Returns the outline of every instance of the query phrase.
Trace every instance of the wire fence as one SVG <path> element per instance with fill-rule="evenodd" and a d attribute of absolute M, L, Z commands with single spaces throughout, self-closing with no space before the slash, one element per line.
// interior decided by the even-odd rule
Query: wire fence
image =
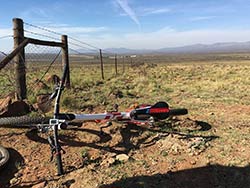
<path fill-rule="evenodd" d="M 85 74 L 89 74 L 85 70 L 91 71 L 92 77 L 98 79 L 102 79 L 101 66 L 101 58 L 103 63 L 103 70 L 104 78 L 108 79 L 118 74 L 122 74 L 136 62 L 129 56 L 119 55 L 103 49 L 101 54 L 100 52 L 101 48 L 82 41 L 71 36 L 68 36 L 69 59 L 71 74 L 79 74 L 79 70 L 82 70 L 82 76 L 86 78 Z M 51 82 L 51 78 L 55 75 L 61 76 L 62 72 L 62 53 L 60 47 L 56 47 L 44 46 L 32 44 L 28 44 L 25 48 L 25 57 L 21 57 L 25 63 L 26 81 L 28 93 L 34 93 L 34 95 L 28 97 L 35 101 L 35 94 L 42 93 L 48 93 L 52 88 L 54 83 Z M 24 36 L 27 38 L 31 38 L 48 41 L 61 42 L 63 34 L 44 27 L 38 26 L 24 22 Z M 0 71 L 0 91 L 1 89 L 0 97 L 3 97 L 10 93 L 15 91 L 15 63 L 13 59 L 4 69 L 4 71 Z M 5 44 L 0 46 L 0 60 L 7 56 L 13 49 L 13 35 L 7 35 L 5 36 L 0 36 L 0 44 Z"/>
<path fill-rule="evenodd" d="M 26 72 L 28 80 L 27 85 L 33 85 L 34 83 L 38 83 L 43 81 L 46 77 L 47 76 L 55 74 L 58 74 L 62 68 L 61 61 L 61 49 L 57 47 L 41 46 L 40 45 L 28 44 L 25 48 L 25 52 Z"/>
<path fill-rule="evenodd" d="M 101 69 L 100 50 L 101 48 L 83 41 L 71 36 L 68 36 L 68 40 L 70 64 L 75 66 L 91 66 L 89 65 L 95 66 L 99 70 Z M 124 73 L 126 67 L 130 67 L 133 60 L 130 56 L 121 55 L 116 57 L 115 61 L 115 53 L 111 51 L 107 50 L 102 50 L 102 55 L 104 71 L 105 78 L 109 78 L 109 77 L 119 73 Z M 60 36 L 64 33 L 57 32 L 51 29 L 24 22 L 26 29 L 27 34 L 37 36 L 41 38 L 45 38 L 54 40 L 59 42 Z M 115 62 L 117 62 L 117 69 L 115 63 Z"/>

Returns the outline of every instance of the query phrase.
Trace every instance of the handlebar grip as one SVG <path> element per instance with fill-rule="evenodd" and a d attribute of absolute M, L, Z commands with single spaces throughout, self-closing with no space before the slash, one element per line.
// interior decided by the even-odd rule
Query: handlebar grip
<path fill-rule="evenodd" d="M 170 109 L 169 114 L 171 116 L 181 115 L 185 115 L 188 114 L 188 110 L 184 108 L 180 108 L 182 109 Z"/>

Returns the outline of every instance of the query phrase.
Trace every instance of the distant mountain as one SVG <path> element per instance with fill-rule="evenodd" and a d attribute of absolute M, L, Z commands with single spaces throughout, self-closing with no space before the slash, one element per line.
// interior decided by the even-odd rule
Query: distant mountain
<path fill-rule="evenodd" d="M 157 52 L 168 53 L 207 53 L 226 52 L 250 52 L 250 42 L 232 42 L 230 43 L 217 43 L 209 45 L 202 44 L 198 44 L 180 47 L 172 48 L 164 48 L 157 50 Z"/>
<path fill-rule="evenodd" d="M 197 44 L 179 47 L 169 48 L 163 48 L 154 50 L 146 49 L 137 49 L 117 48 L 112 48 L 104 49 L 104 51 L 120 54 L 138 54 L 157 53 L 164 53 L 168 54 L 173 53 L 213 53 L 232 52 L 250 52 L 250 42 L 229 42 L 227 43 L 218 43 L 206 45 L 207 44 Z"/>
<path fill-rule="evenodd" d="M 103 50 L 105 51 L 103 52 L 107 51 L 105 52 L 110 52 L 120 54 L 138 54 L 151 53 L 156 51 L 154 50 L 140 49 L 136 49 L 120 48 L 108 48 Z"/>

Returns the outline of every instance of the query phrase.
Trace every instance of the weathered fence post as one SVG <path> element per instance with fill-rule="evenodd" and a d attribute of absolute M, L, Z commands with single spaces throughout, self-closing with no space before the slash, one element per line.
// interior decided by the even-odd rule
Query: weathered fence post
<path fill-rule="evenodd" d="M 27 98 L 26 79 L 26 74 L 25 59 L 25 55 L 24 48 L 22 48 L 19 53 L 15 56 L 14 60 L 15 64 L 15 77 L 16 89 L 18 100 L 22 100 Z M 24 37 L 23 20 L 18 18 L 14 18 L 13 21 L 13 33 L 14 45 L 14 49 L 15 49 L 24 41 Z"/>
<path fill-rule="evenodd" d="M 117 66 L 117 54 L 115 54 L 115 69 L 116 77 L 118 73 Z"/>
<path fill-rule="evenodd" d="M 102 50 L 100 48 L 100 57 L 101 69 L 101 73 L 102 79 L 104 79 L 104 75 L 103 64 L 102 54 Z"/>
<path fill-rule="evenodd" d="M 62 50 L 62 62 L 63 68 L 66 64 L 67 69 L 67 73 L 65 83 L 66 87 L 69 88 L 70 86 L 70 76 L 69 61 L 68 45 L 68 39 L 67 35 L 63 35 L 62 34 L 61 39 L 63 45 Z"/>
<path fill-rule="evenodd" d="M 125 73 L 125 66 L 124 55 L 123 57 L 123 64 L 122 62 L 123 66 L 123 73 Z"/>

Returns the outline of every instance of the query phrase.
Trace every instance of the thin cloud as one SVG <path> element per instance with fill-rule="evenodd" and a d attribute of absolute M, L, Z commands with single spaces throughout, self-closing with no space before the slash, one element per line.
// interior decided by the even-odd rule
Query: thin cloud
<path fill-rule="evenodd" d="M 196 17 L 190 18 L 190 21 L 199 21 L 210 20 L 216 18 L 216 16 L 198 16 Z"/>
<path fill-rule="evenodd" d="M 151 15 L 162 14 L 167 13 L 171 11 L 169 8 L 144 8 L 141 12 L 143 13 L 140 13 L 144 16 Z"/>
<path fill-rule="evenodd" d="M 119 5 L 130 18 L 139 26 L 140 26 L 140 23 L 135 12 L 134 11 L 129 5 L 127 0 L 116 0 L 116 1 Z"/>
<path fill-rule="evenodd" d="M 20 17 L 24 19 L 25 20 L 31 19 L 31 18 L 35 19 L 33 18 L 38 19 L 47 19 L 51 18 L 49 17 L 50 13 L 49 15 L 50 12 L 44 9 L 40 8 L 33 7 L 33 8 L 28 9 L 23 11 L 20 13 Z"/>
<path fill-rule="evenodd" d="M 56 26 L 52 27 L 50 27 L 56 30 L 57 32 L 66 33 L 93 33 L 94 31 L 94 33 L 106 31 L 109 29 L 106 27 L 57 27 L 59 26 L 55 27 Z"/>
<path fill-rule="evenodd" d="M 108 30 L 108 28 L 106 27 L 72 27 L 68 26 L 65 24 L 48 24 L 48 25 L 44 27 L 46 28 L 53 31 L 60 33 L 71 34 L 83 34 L 103 32 Z M 32 31 L 33 32 L 34 32 L 42 34 L 46 34 L 48 32 L 41 30 L 41 29 L 30 26 L 26 26 L 27 29 Z M 43 27 L 42 24 L 41 26 Z"/>
<path fill-rule="evenodd" d="M 250 34 L 250 29 L 238 30 L 232 30 L 224 29 L 222 30 L 212 29 L 193 30 L 179 31 L 175 30 L 169 27 L 165 27 L 157 31 L 151 32 L 147 32 L 145 33 L 141 32 L 133 33 L 129 33 L 117 36 L 111 34 L 107 35 L 99 35 L 98 39 L 93 37 L 85 38 L 90 43 L 94 45 L 100 46 L 103 48 L 122 47 L 134 49 L 156 49 L 168 47 L 175 47 L 188 45 L 199 44 L 197 43 L 204 44 L 212 44 L 220 42 L 243 42 L 250 41 L 249 32 Z"/>

